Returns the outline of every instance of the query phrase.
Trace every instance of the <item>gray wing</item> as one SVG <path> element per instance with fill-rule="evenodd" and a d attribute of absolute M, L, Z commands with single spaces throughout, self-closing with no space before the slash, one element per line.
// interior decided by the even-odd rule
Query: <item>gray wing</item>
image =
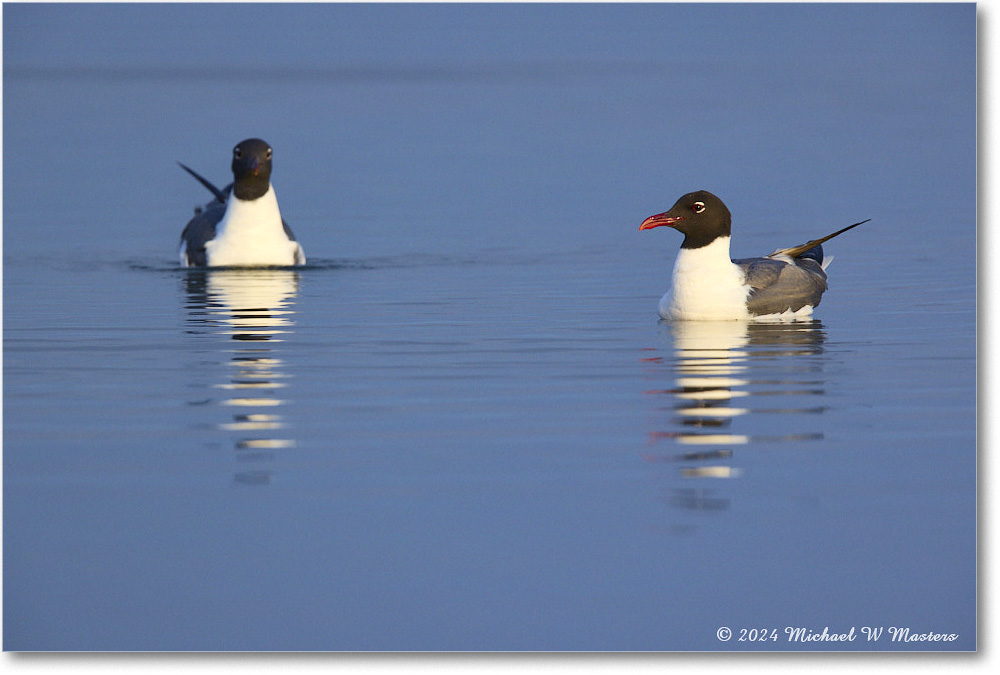
<path fill-rule="evenodd" d="M 185 245 L 184 250 L 188 266 L 207 266 L 205 244 L 215 238 L 216 226 L 225 213 L 226 204 L 217 202 L 211 202 L 191 219 L 184 229 L 181 235 L 181 242 Z"/>
<path fill-rule="evenodd" d="M 196 208 L 196 214 L 183 230 L 181 236 L 181 241 L 184 246 L 183 250 L 184 262 L 188 266 L 207 266 L 207 260 L 205 244 L 215 238 L 216 226 L 221 220 L 225 213 L 227 199 L 232 190 L 233 184 L 231 183 L 221 190 L 205 178 L 183 163 L 177 162 L 181 167 L 214 195 L 216 199 L 202 208 Z"/>
<path fill-rule="evenodd" d="M 768 258 L 739 259 L 732 261 L 743 269 L 746 282 L 752 287 L 747 300 L 749 312 L 755 316 L 782 313 L 789 310 L 796 311 L 807 305 L 816 306 L 820 303 L 821 297 L 827 288 L 827 277 L 820 263 L 812 256 L 795 258 L 792 263 Z"/>

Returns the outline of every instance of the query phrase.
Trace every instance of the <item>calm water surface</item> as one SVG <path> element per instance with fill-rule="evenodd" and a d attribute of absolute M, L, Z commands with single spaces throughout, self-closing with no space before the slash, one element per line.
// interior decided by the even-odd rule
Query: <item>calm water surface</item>
<path fill-rule="evenodd" d="M 185 60 L 129 64 L 131 45 L 184 31 L 197 10 L 207 25 L 226 25 L 228 8 L 32 8 L 4 6 L 4 648 L 10 650 L 547 650 L 974 649 L 976 645 L 975 268 L 975 18 L 972 6 L 834 9 L 705 7 L 491 8 L 262 8 L 275 27 L 315 46 L 329 38 L 309 26 L 349 24 L 356 33 L 412 30 L 414 54 L 398 55 L 341 43 L 317 63 L 298 42 L 273 56 L 288 76 L 245 73 L 211 52 L 200 57 L 219 68 L 192 71 Z M 762 254 L 871 216 L 872 222 L 831 243 L 831 289 L 813 321 L 789 324 L 659 323 L 655 314 L 680 237 L 671 231 L 637 232 L 640 221 L 698 187 L 719 192 L 735 213 L 734 256 Z M 176 237 L 205 192 L 173 164 L 179 159 L 225 184 L 230 146 L 253 134 L 275 146 L 274 187 L 311 263 L 300 270 L 183 270 L 174 261 Z M 747 23 L 797 26 L 818 43 L 737 42 L 720 56 L 692 47 L 682 63 L 628 46 L 656 28 L 700 18 L 716 19 L 735 37 Z M 68 46 L 62 62 L 9 32 L 21 27 L 51 38 L 85 20 L 96 21 L 118 47 Z M 831 58 L 823 43 L 867 25 L 896 31 L 893 45 Z M 867 641 L 862 627 L 956 634 L 952 642 Z M 793 628 L 858 634 L 852 643 L 789 642 L 785 630 Z M 952 89 L 951 102 L 922 96 L 930 85 Z M 779 65 L 797 91 L 770 87 Z M 543 39 L 554 16 L 564 20 L 553 44 Z M 458 35 L 482 37 L 470 53 Z M 941 202 L 955 218 L 940 228 Z M 612 44 L 585 49 L 598 34 Z"/>

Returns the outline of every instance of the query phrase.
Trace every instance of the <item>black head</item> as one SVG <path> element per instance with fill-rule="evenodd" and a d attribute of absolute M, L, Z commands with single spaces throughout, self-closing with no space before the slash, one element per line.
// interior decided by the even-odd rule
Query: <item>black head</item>
<path fill-rule="evenodd" d="M 272 165 L 272 148 L 263 140 L 252 138 L 240 142 L 233 150 L 232 170 L 234 175 L 234 183 L 233 190 L 236 197 L 242 200 L 253 200 L 261 197 L 269 190 Z"/>
<path fill-rule="evenodd" d="M 719 237 L 731 235 L 731 214 L 723 202 L 712 193 L 705 191 L 697 191 L 682 196 L 669 211 L 649 217 L 640 225 L 640 231 L 666 225 L 678 230 L 686 236 L 681 248 L 698 248 L 709 244 Z"/>

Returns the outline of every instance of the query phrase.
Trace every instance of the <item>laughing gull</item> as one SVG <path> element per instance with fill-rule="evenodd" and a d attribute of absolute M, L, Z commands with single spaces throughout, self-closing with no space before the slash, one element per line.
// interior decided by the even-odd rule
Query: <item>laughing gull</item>
<path fill-rule="evenodd" d="M 853 224 L 829 235 L 795 247 L 779 249 L 764 257 L 731 260 L 730 254 L 731 215 L 724 203 L 709 191 L 697 191 L 682 196 L 669 211 L 651 216 L 641 223 L 639 230 L 646 230 L 665 225 L 680 231 L 685 237 L 674 266 L 672 287 L 661 299 L 658 307 L 661 318 L 704 320 L 791 319 L 809 317 L 827 287 L 826 268 L 833 258 L 825 258 L 820 244 L 869 220 Z"/>
<path fill-rule="evenodd" d="M 306 261 L 303 249 L 281 216 L 274 190 L 270 182 L 272 166 L 272 148 L 263 140 L 252 138 L 240 142 L 233 150 L 232 170 L 235 182 L 221 190 L 185 165 L 180 165 L 216 196 L 205 208 L 196 210 L 196 214 L 182 232 L 179 255 L 181 266 L 282 266 L 303 265 Z"/>

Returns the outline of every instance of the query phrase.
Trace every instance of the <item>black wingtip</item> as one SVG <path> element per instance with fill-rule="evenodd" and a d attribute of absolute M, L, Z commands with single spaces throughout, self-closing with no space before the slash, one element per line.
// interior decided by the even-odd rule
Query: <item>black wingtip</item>
<path fill-rule="evenodd" d="M 829 235 L 813 241 L 805 245 L 811 247 L 825 242 L 858 226 L 868 222 L 872 219 L 866 219 L 843 228 Z"/>
<path fill-rule="evenodd" d="M 771 254 L 780 253 L 794 258 L 802 256 L 807 252 L 829 240 L 854 228 L 865 223 L 870 222 L 871 219 L 867 219 L 848 226 L 824 237 L 810 241 L 802 245 L 785 249 L 780 249 Z"/>
<path fill-rule="evenodd" d="M 843 233 L 853 228 L 871 221 L 871 218 L 855 223 L 844 228 L 828 236 L 831 238 Z"/>
<path fill-rule="evenodd" d="M 178 161 L 179 166 L 191 175 L 200 183 L 210 191 L 220 203 L 225 203 L 227 198 L 225 192 L 219 190 L 216 186 L 189 167 Z"/>
<path fill-rule="evenodd" d="M 819 240 L 816 240 L 817 243 L 822 243 L 842 234 L 860 225 L 870 222 L 871 218 L 855 223 L 824 237 Z"/>

